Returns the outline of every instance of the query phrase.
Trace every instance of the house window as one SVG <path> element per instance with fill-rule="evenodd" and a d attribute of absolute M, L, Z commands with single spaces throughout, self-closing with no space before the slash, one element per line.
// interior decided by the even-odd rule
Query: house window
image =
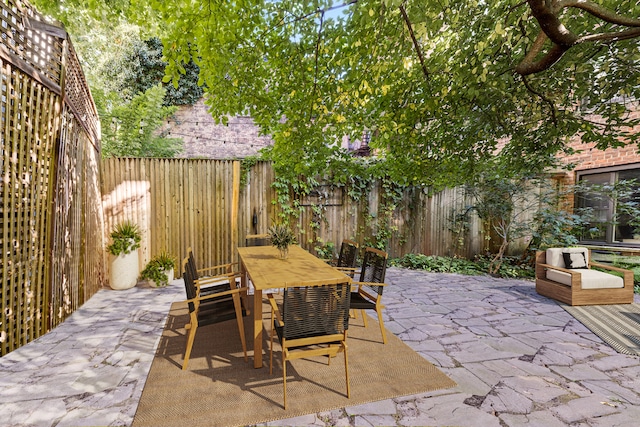
<path fill-rule="evenodd" d="M 640 229 L 631 224 L 636 219 L 624 212 L 622 203 L 632 201 L 640 202 L 640 169 L 636 164 L 634 168 L 618 170 L 603 170 L 596 173 L 588 171 L 578 172 L 578 180 L 589 185 L 602 185 L 613 184 L 617 182 L 634 180 L 635 191 L 626 199 L 616 200 L 595 192 L 583 194 L 577 197 L 577 207 L 582 208 L 591 208 L 593 215 L 593 220 L 591 224 L 591 232 L 583 237 L 583 242 L 599 244 L 640 245 Z"/>

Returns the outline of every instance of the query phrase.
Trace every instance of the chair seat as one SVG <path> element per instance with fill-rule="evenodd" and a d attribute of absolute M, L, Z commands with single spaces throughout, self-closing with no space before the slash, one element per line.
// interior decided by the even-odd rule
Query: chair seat
<path fill-rule="evenodd" d="M 355 309 L 371 309 L 375 310 L 376 306 L 376 303 L 370 300 L 365 298 L 357 292 L 352 292 L 350 299 L 350 308 Z"/>
<path fill-rule="evenodd" d="M 574 269 L 573 271 L 580 273 L 581 277 L 581 285 L 582 289 L 599 289 L 622 288 L 624 287 L 624 281 L 621 277 L 596 270 L 588 269 Z M 566 272 L 550 269 L 548 269 L 546 275 L 547 279 L 569 286 L 571 286 L 571 274 Z"/>

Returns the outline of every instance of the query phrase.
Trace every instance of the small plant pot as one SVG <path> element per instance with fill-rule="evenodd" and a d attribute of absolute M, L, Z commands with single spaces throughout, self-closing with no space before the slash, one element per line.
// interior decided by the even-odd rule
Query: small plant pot
<path fill-rule="evenodd" d="M 174 278 L 174 269 L 171 269 L 164 272 L 167 278 L 167 282 L 166 283 L 168 284 L 172 282 Z M 153 287 L 163 287 L 166 285 L 162 284 L 159 284 L 155 281 L 151 279 L 148 279 L 148 284 Z"/>
<path fill-rule="evenodd" d="M 110 287 L 115 290 L 124 290 L 132 288 L 136 285 L 139 271 L 138 270 L 138 252 L 135 250 L 127 254 L 121 254 L 117 256 L 112 256 L 112 260 L 110 268 Z"/>

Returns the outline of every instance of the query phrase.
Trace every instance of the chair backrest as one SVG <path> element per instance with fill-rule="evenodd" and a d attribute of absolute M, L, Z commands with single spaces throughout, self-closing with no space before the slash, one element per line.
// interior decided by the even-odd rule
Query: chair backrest
<path fill-rule="evenodd" d="M 368 247 L 365 250 L 359 281 L 361 282 L 384 283 L 385 278 L 388 254 L 386 252 L 373 248 Z M 365 285 L 381 296 L 385 286 Z"/>
<path fill-rule="evenodd" d="M 268 234 L 256 234 L 252 235 L 247 235 L 245 239 L 245 244 L 247 247 L 252 246 L 267 246 L 271 245 L 271 240 Z"/>
<path fill-rule="evenodd" d="M 356 264 L 358 252 L 358 244 L 351 240 L 345 239 L 342 243 L 340 252 L 338 260 L 336 266 L 338 267 L 355 268 Z"/>
<path fill-rule="evenodd" d="M 338 334 L 342 333 L 348 329 L 350 301 L 350 282 L 329 285 L 296 287 L 285 288 L 283 298 L 282 314 L 284 323 L 283 337 L 287 339 L 316 336 Z"/>
<path fill-rule="evenodd" d="M 191 274 L 193 279 L 196 280 L 199 278 L 197 268 L 197 264 L 192 250 L 190 246 L 187 251 L 188 251 L 188 255 L 187 260 L 188 260 L 188 264 L 187 266 Z"/>
<path fill-rule="evenodd" d="M 196 278 L 193 273 L 190 264 L 190 258 L 188 257 L 183 260 L 183 277 L 187 299 L 193 299 L 197 297 L 197 292 L 195 284 Z M 190 314 L 196 309 L 196 305 L 192 302 L 189 302 L 188 305 Z"/>
<path fill-rule="evenodd" d="M 564 253 L 582 253 L 584 256 L 584 260 L 587 266 L 590 262 L 589 257 L 589 249 L 584 247 L 573 247 L 569 248 L 548 248 L 546 251 L 546 264 L 548 264 L 556 267 L 565 268 L 567 267 L 565 263 Z"/>

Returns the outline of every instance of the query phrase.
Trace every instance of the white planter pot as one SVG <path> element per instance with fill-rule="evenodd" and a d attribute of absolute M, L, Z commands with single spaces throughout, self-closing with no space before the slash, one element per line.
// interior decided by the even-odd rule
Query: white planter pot
<path fill-rule="evenodd" d="M 113 290 L 123 290 L 133 288 L 136 284 L 139 273 L 138 260 L 138 252 L 134 250 L 128 254 L 122 254 L 116 257 L 112 256 L 112 259 L 110 271 L 110 285 Z"/>
<path fill-rule="evenodd" d="M 174 269 L 169 269 L 171 270 L 165 271 L 165 273 L 167 277 L 167 284 L 169 284 L 173 281 L 174 277 Z M 154 280 L 148 280 L 150 286 L 154 287 L 158 287 L 158 286 Z"/>

